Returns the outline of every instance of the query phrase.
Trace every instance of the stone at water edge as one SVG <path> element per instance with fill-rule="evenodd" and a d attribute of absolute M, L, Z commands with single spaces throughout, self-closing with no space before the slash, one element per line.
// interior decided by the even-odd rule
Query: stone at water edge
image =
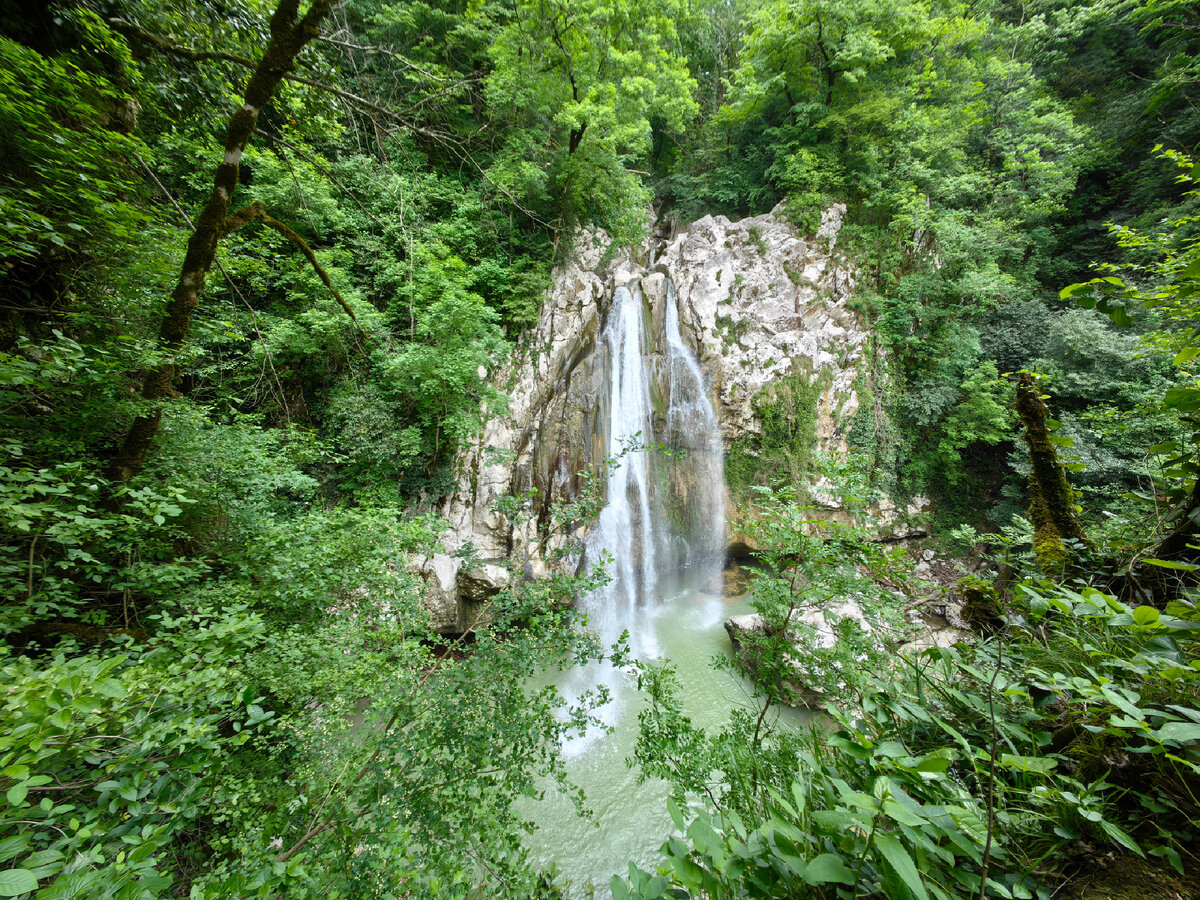
<path fill-rule="evenodd" d="M 812 627 L 821 648 L 834 647 L 839 639 L 835 624 L 846 617 L 854 618 L 866 634 L 878 634 L 864 617 L 860 606 L 852 599 L 825 609 L 808 609 L 795 619 L 796 623 Z M 769 633 L 764 620 L 758 613 L 729 617 L 723 625 L 729 635 L 734 655 L 752 673 L 755 665 L 745 645 L 744 635 L 751 633 Z M 910 657 L 933 647 L 949 648 L 967 639 L 968 635 L 956 628 L 931 628 L 913 640 L 902 644 L 896 650 L 897 657 Z M 793 663 L 792 667 L 796 677 L 787 679 L 783 686 L 791 696 L 793 706 L 819 707 L 827 697 L 804 682 L 805 672 L 799 664 Z M 791 641 L 802 653 L 805 649 L 797 634 Z"/>
<path fill-rule="evenodd" d="M 422 578 L 424 586 L 424 603 L 431 616 L 433 630 L 444 635 L 459 632 L 458 570 L 463 560 L 444 554 L 437 554 L 429 557 L 422 556 L 412 560 L 411 569 Z"/>
<path fill-rule="evenodd" d="M 478 563 L 472 567 L 460 569 L 457 574 L 459 593 L 463 600 L 477 604 L 485 601 L 508 585 L 509 573 L 507 569 L 492 563 Z"/>
<path fill-rule="evenodd" d="M 817 643 L 824 648 L 833 648 L 839 639 L 835 624 L 845 618 L 854 618 L 865 633 L 871 634 L 875 631 L 866 620 L 858 603 L 852 598 L 822 609 L 812 608 L 805 609 L 793 620 L 798 625 L 808 626 L 816 637 Z M 770 634 L 762 614 L 756 613 L 730 617 L 723 625 L 730 638 L 734 654 L 751 673 L 756 666 L 745 645 L 744 635 L 751 633 Z M 819 707 L 825 698 L 822 693 L 804 683 L 806 673 L 802 666 L 793 661 L 792 667 L 796 677 L 787 679 L 782 686 L 790 696 L 789 705 Z M 797 631 L 791 639 L 794 646 L 802 653 L 807 650 Z"/>
<path fill-rule="evenodd" d="M 754 570 L 734 563 L 723 571 L 722 578 L 722 593 L 727 596 L 739 596 L 745 594 L 749 588 L 754 576 Z"/>

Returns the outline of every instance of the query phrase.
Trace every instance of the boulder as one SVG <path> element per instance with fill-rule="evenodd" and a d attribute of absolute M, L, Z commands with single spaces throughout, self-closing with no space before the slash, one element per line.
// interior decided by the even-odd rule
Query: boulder
<path fill-rule="evenodd" d="M 748 591 L 754 575 L 754 570 L 734 562 L 724 570 L 722 578 L 722 593 L 727 596 L 741 596 Z"/>
<path fill-rule="evenodd" d="M 809 626 L 818 646 L 826 648 L 834 647 L 839 638 L 835 623 L 847 617 L 855 619 L 865 633 L 874 633 L 871 624 L 866 620 L 858 603 L 851 598 L 843 602 L 819 609 L 815 608 L 803 609 L 794 619 L 796 623 Z M 752 641 L 746 639 L 748 634 L 774 634 L 759 613 L 731 617 L 723 624 L 730 639 L 734 656 L 748 672 L 753 673 L 756 667 L 751 648 Z M 819 707 L 826 697 L 807 682 L 805 668 L 797 662 L 792 662 L 793 676 L 786 679 L 782 686 L 784 696 L 791 706 Z M 789 633 L 789 638 L 802 655 L 805 651 L 809 642 L 800 640 L 799 630 Z"/>
<path fill-rule="evenodd" d="M 457 576 L 462 560 L 443 554 L 437 554 L 426 557 L 418 557 L 413 563 L 413 569 L 422 579 L 424 586 L 424 603 L 430 614 L 433 631 L 444 634 L 459 633 L 459 610 Z"/>
<path fill-rule="evenodd" d="M 474 604 L 483 603 L 506 586 L 509 580 L 509 572 L 505 567 L 491 563 L 481 563 L 471 567 L 460 569 L 457 576 L 458 592 L 461 600 Z"/>
<path fill-rule="evenodd" d="M 950 648 L 966 640 L 968 636 L 964 631 L 950 627 L 945 628 L 930 628 L 917 638 L 900 645 L 897 649 L 897 653 L 907 657 L 911 657 L 930 649 L 937 648 Z"/>

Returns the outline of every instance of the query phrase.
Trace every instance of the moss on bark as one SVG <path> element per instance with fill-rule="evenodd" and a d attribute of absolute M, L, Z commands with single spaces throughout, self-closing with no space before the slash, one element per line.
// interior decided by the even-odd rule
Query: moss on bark
<path fill-rule="evenodd" d="M 199 297 L 215 259 L 217 244 L 225 232 L 231 202 L 238 184 L 241 159 L 255 129 L 259 113 L 271 99 L 280 81 L 291 70 L 300 51 L 319 35 L 319 25 L 330 11 L 334 0 L 314 0 L 302 18 L 299 13 L 299 0 L 279 0 L 270 22 L 270 40 L 245 89 L 244 102 L 230 118 L 224 144 L 224 157 L 215 174 L 213 188 L 204 208 L 196 220 L 179 277 L 160 328 L 159 347 L 168 360 L 151 368 L 145 375 L 142 390 L 143 398 L 155 404 L 151 411 L 135 419 L 110 467 L 110 476 L 125 483 L 141 470 L 148 450 L 159 429 L 162 416 L 161 402 L 177 395 L 173 385 L 178 372 L 174 359 L 190 332 L 192 312 L 199 306 Z"/>
<path fill-rule="evenodd" d="M 1028 372 L 1018 375 L 1015 399 L 1016 410 L 1024 429 L 1032 466 L 1028 481 L 1030 499 L 1029 514 L 1034 527 L 1034 547 L 1039 566 L 1046 572 L 1060 571 L 1068 558 L 1064 540 L 1073 540 L 1086 544 L 1090 542 L 1077 516 L 1074 495 L 1065 471 L 1059 461 L 1047 424 L 1049 414 L 1039 390 Z"/>

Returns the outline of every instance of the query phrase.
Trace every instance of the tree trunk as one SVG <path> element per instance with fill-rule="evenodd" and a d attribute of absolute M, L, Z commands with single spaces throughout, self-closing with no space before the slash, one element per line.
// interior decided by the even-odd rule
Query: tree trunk
<path fill-rule="evenodd" d="M 188 241 L 187 252 L 160 329 L 159 348 L 167 360 L 152 367 L 145 375 L 142 391 L 144 399 L 156 404 L 178 395 L 173 386 L 178 370 L 174 358 L 189 334 L 192 312 L 196 309 L 210 269 L 214 264 L 217 245 L 225 230 L 225 222 L 238 181 L 240 163 L 246 147 L 255 130 L 257 118 L 304 47 L 318 36 L 320 23 L 329 13 L 334 0 L 314 0 L 302 18 L 299 13 L 300 0 L 279 0 L 270 22 L 270 41 L 246 86 L 243 105 L 232 115 L 227 130 L 224 158 L 215 173 L 213 189 Z M 135 419 L 110 467 L 111 478 L 126 483 L 139 472 L 162 420 L 162 405 Z"/>
<path fill-rule="evenodd" d="M 1028 481 L 1030 497 L 1030 518 L 1035 529 L 1034 546 L 1039 565 L 1046 571 L 1055 571 L 1061 568 L 1067 556 L 1064 540 L 1074 540 L 1086 545 L 1090 542 L 1074 510 L 1075 500 L 1066 473 L 1060 463 L 1046 423 L 1048 412 L 1037 386 L 1028 374 L 1023 373 L 1017 378 L 1016 397 L 1016 410 L 1024 429 L 1032 466 Z"/>

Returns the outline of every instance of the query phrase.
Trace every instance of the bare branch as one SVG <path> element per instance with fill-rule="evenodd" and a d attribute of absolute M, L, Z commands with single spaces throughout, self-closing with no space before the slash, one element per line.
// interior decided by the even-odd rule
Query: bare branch
<path fill-rule="evenodd" d="M 360 334 L 365 338 L 370 338 L 360 324 L 354 311 L 334 285 L 328 272 L 320 263 L 311 247 L 300 235 L 283 222 L 266 214 L 260 201 L 229 214 L 222 224 L 221 231 L 222 238 L 253 221 L 258 221 L 271 228 L 286 238 L 298 247 L 347 314 L 354 322 Z"/>
<path fill-rule="evenodd" d="M 358 52 L 382 54 L 397 61 L 403 66 L 433 81 L 443 83 L 452 80 L 443 76 L 439 76 L 419 66 L 401 54 L 380 46 L 367 46 L 355 44 L 347 41 L 341 41 L 329 36 L 321 36 L 320 42 Z"/>

